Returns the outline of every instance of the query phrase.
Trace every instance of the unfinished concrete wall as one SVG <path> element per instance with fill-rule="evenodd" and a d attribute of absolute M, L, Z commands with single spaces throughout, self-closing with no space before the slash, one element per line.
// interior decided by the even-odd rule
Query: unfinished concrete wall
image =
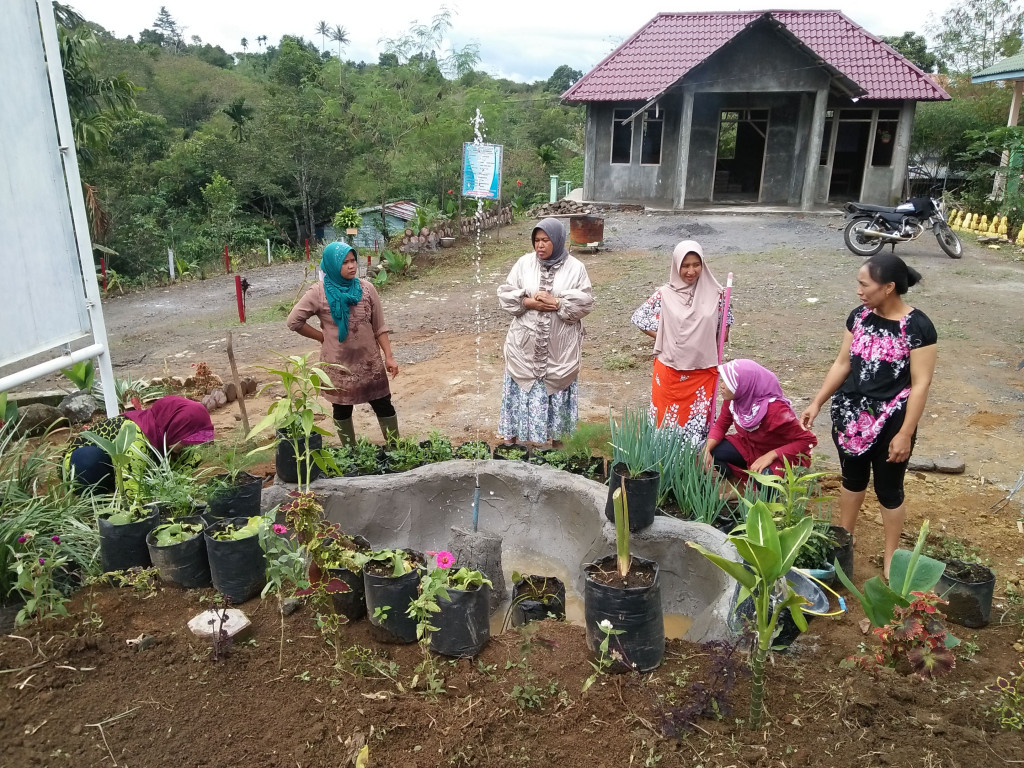
<path fill-rule="evenodd" d="M 611 162 L 613 113 L 615 109 L 630 109 L 633 113 L 643 106 L 644 102 L 591 103 L 587 105 L 586 150 L 584 181 L 584 200 L 659 205 L 669 208 L 676 184 L 675 179 L 681 106 L 681 97 L 677 94 L 666 94 L 658 104 L 658 110 L 664 117 L 660 164 L 641 164 L 641 152 L 643 125 L 642 115 L 635 118 L 629 164 Z"/>
<path fill-rule="evenodd" d="M 562 562 L 575 579 L 575 591 L 583 595 L 582 565 L 614 551 L 614 527 L 603 517 L 608 487 L 581 477 L 547 467 L 511 461 L 487 461 L 479 464 L 481 496 L 479 530 L 501 536 L 503 551 L 522 549 Z M 451 461 L 428 465 L 402 474 L 314 481 L 312 489 L 323 496 L 327 519 L 340 524 L 347 533 L 364 535 L 376 548 L 408 547 L 422 551 L 446 549 L 453 525 L 472 530 L 472 503 L 474 488 L 474 462 Z M 688 616 L 694 620 L 684 639 L 701 642 L 732 636 L 727 624 L 735 582 L 684 543 L 691 540 L 735 560 L 735 551 L 722 533 L 707 525 L 658 516 L 651 527 L 630 537 L 632 553 L 659 562 L 664 612 Z M 293 486 L 278 484 L 262 492 L 264 510 L 284 502 Z"/>

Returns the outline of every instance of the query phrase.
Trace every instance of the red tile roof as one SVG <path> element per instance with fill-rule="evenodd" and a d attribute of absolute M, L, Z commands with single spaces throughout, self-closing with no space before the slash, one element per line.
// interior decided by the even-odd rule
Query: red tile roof
<path fill-rule="evenodd" d="M 562 95 L 567 102 L 649 100 L 667 89 L 751 24 L 763 18 L 774 19 L 821 59 L 864 90 L 863 98 L 875 99 L 945 100 L 951 98 L 921 70 L 881 41 L 837 11 L 757 11 L 737 12 L 661 13 L 654 18 Z"/>

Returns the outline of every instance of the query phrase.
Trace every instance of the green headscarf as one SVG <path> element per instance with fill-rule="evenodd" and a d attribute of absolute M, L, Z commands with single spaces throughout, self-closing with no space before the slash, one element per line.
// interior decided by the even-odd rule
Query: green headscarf
<path fill-rule="evenodd" d="M 324 288 L 332 317 L 338 328 L 338 341 L 344 341 L 348 334 L 349 310 L 362 299 L 363 289 L 359 278 L 347 279 L 341 277 L 341 267 L 348 253 L 355 253 L 353 248 L 343 242 L 333 242 L 326 246 L 322 254 L 321 269 L 324 274 Z"/>

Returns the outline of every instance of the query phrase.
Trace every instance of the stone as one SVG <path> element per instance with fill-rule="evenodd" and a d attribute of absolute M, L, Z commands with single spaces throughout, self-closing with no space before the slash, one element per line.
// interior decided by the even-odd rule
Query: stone
<path fill-rule="evenodd" d="M 238 390 L 233 382 L 229 382 L 223 386 L 223 392 L 228 403 L 236 401 L 238 398 Z"/>
<path fill-rule="evenodd" d="M 289 616 L 298 610 L 302 605 L 302 600 L 298 598 L 287 598 L 282 602 L 281 611 L 284 616 Z"/>
<path fill-rule="evenodd" d="M 490 607 L 492 614 L 505 599 L 506 591 L 502 566 L 502 538 L 498 535 L 481 531 L 472 532 L 460 527 L 453 526 L 451 530 L 452 534 L 450 549 L 458 565 L 481 571 L 492 583 L 490 598 Z"/>
<path fill-rule="evenodd" d="M 932 459 L 924 457 L 916 457 L 912 456 L 909 461 L 907 469 L 911 471 L 924 472 L 931 472 L 936 470 L 936 462 Z"/>
<path fill-rule="evenodd" d="M 100 409 L 99 404 L 89 391 L 77 391 L 66 396 L 61 402 L 57 409 L 73 424 L 80 424 L 89 421 L 95 412 Z"/>
<path fill-rule="evenodd" d="M 217 406 L 215 398 L 208 394 L 202 397 L 201 402 L 208 411 L 209 412 L 216 410 Z"/>
<path fill-rule="evenodd" d="M 226 609 L 210 609 L 195 616 L 188 623 L 188 628 L 196 637 L 206 640 L 211 640 L 218 629 L 223 629 L 229 640 L 240 640 L 251 631 L 251 622 L 241 610 L 233 608 Z M 226 611 L 227 616 L 222 625 L 220 617 Z"/>
<path fill-rule="evenodd" d="M 241 382 L 244 395 L 246 396 L 255 394 L 257 390 L 258 384 L 256 378 L 249 376 L 247 376 L 242 378 Z"/>
<path fill-rule="evenodd" d="M 52 426 L 57 424 L 66 425 L 68 421 L 56 407 L 39 403 L 35 403 L 18 407 L 18 434 L 24 436 L 35 436 L 43 433 Z"/>
<path fill-rule="evenodd" d="M 965 464 L 964 460 L 958 457 L 939 458 L 935 462 L 935 467 L 936 471 L 946 474 L 963 474 L 965 471 Z"/>

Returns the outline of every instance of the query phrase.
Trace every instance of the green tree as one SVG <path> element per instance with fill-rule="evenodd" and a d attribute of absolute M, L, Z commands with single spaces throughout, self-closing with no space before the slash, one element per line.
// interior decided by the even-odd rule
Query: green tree
<path fill-rule="evenodd" d="M 316 34 L 320 35 L 322 39 L 321 52 L 325 51 L 326 43 L 326 38 L 332 31 L 325 20 L 320 20 L 316 28 Z"/>
<path fill-rule="evenodd" d="M 203 188 L 202 196 L 207 209 L 207 218 L 210 228 L 219 243 L 227 243 L 230 237 L 238 204 L 237 194 L 231 182 L 215 170 L 211 182 Z"/>
<path fill-rule="evenodd" d="M 965 0 L 951 6 L 939 20 L 932 19 L 925 28 L 935 41 L 933 49 L 938 59 L 940 70 L 956 73 L 972 73 L 991 65 L 1001 58 L 1020 52 L 1024 15 L 1017 0 Z"/>
<path fill-rule="evenodd" d="M 173 52 L 177 54 L 184 46 L 183 31 L 176 21 L 171 15 L 165 6 L 161 6 L 157 18 L 153 23 L 154 30 L 163 36 L 163 44 Z"/>
<path fill-rule="evenodd" d="M 937 60 L 936 56 L 928 50 L 926 38 L 912 31 L 908 31 L 899 36 L 882 36 L 882 40 L 891 47 L 925 72 L 931 73 L 935 71 Z"/>
<path fill-rule="evenodd" d="M 314 47 L 300 38 L 285 36 L 281 39 L 278 54 L 273 65 L 271 76 L 274 81 L 293 88 L 297 88 L 305 82 L 311 83 L 316 82 L 322 67 L 322 62 Z"/>
<path fill-rule="evenodd" d="M 566 65 L 559 65 L 545 83 L 545 90 L 549 92 L 560 94 L 567 90 L 579 80 L 583 76 L 583 72 Z"/>

